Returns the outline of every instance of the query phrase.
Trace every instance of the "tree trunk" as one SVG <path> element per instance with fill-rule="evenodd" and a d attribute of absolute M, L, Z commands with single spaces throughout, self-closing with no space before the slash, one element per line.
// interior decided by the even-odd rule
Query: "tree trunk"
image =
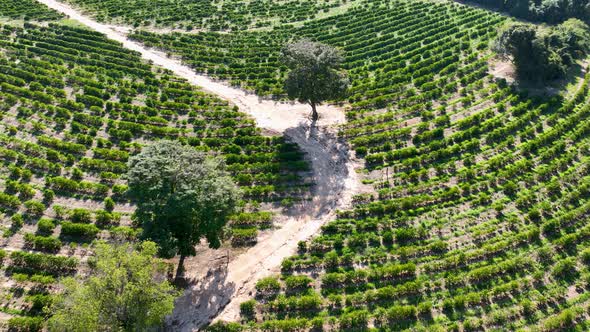
<path fill-rule="evenodd" d="M 310 102 L 310 103 L 312 110 L 312 121 L 315 122 L 319 119 L 319 115 L 316 108 L 316 103 L 314 102 Z"/>
<path fill-rule="evenodd" d="M 182 255 L 181 253 L 180 257 L 176 273 L 175 280 L 176 282 L 180 281 L 180 279 L 184 277 L 184 267 L 185 255 Z"/>

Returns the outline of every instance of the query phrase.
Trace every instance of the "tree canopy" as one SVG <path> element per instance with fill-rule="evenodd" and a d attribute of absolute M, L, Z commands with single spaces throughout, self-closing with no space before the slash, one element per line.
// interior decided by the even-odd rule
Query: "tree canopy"
<path fill-rule="evenodd" d="M 561 77 L 566 73 L 567 69 L 573 65 L 576 59 L 584 57 L 590 49 L 590 33 L 586 24 L 577 19 L 571 19 L 556 27 L 539 27 L 531 24 L 521 23 L 511 23 L 503 28 L 494 44 L 494 50 L 500 55 L 513 61 L 519 78 L 529 80 L 549 80 Z"/>
<path fill-rule="evenodd" d="M 333 47 L 324 44 L 305 39 L 289 44 L 282 50 L 282 57 L 283 61 L 291 70 L 285 83 L 285 88 L 289 98 L 297 100 L 303 103 L 308 103 L 312 109 L 312 117 L 314 121 L 318 119 L 318 115 L 316 106 L 327 100 L 335 100 L 343 97 L 348 89 L 349 81 L 344 72 L 340 70 L 340 66 L 343 60 L 341 53 Z"/>
<path fill-rule="evenodd" d="M 554 24 L 562 22 L 570 18 L 577 18 L 590 23 L 590 2 L 587 0 L 471 0 L 471 1 L 495 8 L 520 18 L 529 20 L 546 22 Z"/>
<path fill-rule="evenodd" d="M 153 256 L 157 253 L 157 245 L 152 242 L 143 242 L 135 249 L 129 244 L 114 246 L 99 241 L 94 248 L 94 256 L 89 261 L 91 275 L 84 280 L 66 278 L 63 282 L 64 291 L 55 298 L 54 314 L 48 323 L 48 330 L 53 331 L 144 331 L 161 325 L 166 315 L 171 313 L 177 292 L 167 280 L 167 265 L 161 260 Z"/>
<path fill-rule="evenodd" d="M 208 156 L 189 146 L 185 146 L 175 141 L 162 140 L 146 147 L 140 153 L 129 160 L 129 170 L 127 175 L 130 193 L 137 203 L 135 221 L 143 227 L 143 239 L 149 239 L 159 244 L 161 256 L 171 257 L 179 253 L 180 259 L 177 277 L 181 274 L 185 257 L 195 255 L 195 247 L 204 237 L 212 248 L 219 248 L 222 231 L 230 215 L 234 213 L 241 198 L 239 189 L 225 169 L 225 164 L 221 159 Z"/>

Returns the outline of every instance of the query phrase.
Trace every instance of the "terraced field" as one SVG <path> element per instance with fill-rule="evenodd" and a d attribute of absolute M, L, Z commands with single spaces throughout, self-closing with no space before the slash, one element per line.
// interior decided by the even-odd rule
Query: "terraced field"
<path fill-rule="evenodd" d="M 454 80 L 460 67 L 473 76 L 464 78 L 464 82 L 468 84 L 475 80 L 476 73 L 483 77 L 487 43 L 503 19 L 497 15 L 463 6 L 435 4 L 417 1 L 372 1 L 357 6 L 343 14 L 305 24 L 302 28 L 281 27 L 271 31 L 231 34 L 209 33 L 188 34 L 176 33 L 162 35 L 141 31 L 131 34 L 131 38 L 142 41 L 148 46 L 164 49 L 181 56 L 184 62 L 199 72 L 225 80 L 261 95 L 281 95 L 287 68 L 281 65 L 279 57 L 281 48 L 292 39 L 307 37 L 339 47 L 344 51 L 346 68 L 353 83 L 350 99 L 353 109 L 382 108 L 410 97 L 405 103 L 427 102 L 458 89 Z M 403 66 L 407 62 L 412 62 L 412 67 Z"/>

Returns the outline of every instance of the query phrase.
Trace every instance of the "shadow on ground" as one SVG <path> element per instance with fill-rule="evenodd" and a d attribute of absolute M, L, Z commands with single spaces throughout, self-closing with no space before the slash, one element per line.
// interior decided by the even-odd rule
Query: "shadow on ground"
<path fill-rule="evenodd" d="M 168 317 L 166 331 L 192 331 L 197 328 L 207 325 L 230 300 L 235 290 L 235 286 L 232 282 L 227 282 L 229 257 L 226 254 L 219 256 L 220 252 L 213 250 L 207 250 L 191 262 L 185 267 L 197 277 L 187 277 L 185 280 L 186 284 L 184 292 L 175 302 L 175 307 L 172 315 Z M 201 271 L 206 268 L 207 273 L 201 274 L 195 273 L 195 271 Z M 198 259 L 208 257 L 210 259 Z"/>
<path fill-rule="evenodd" d="M 337 129 L 319 126 L 309 121 L 302 122 L 298 126 L 286 129 L 284 133 L 288 140 L 299 145 L 311 167 L 314 185 L 311 190 L 311 199 L 296 204 L 285 214 L 278 217 L 283 220 L 282 227 L 239 256 L 231 250 L 202 250 L 197 257 L 191 258 L 185 271 L 187 276 L 192 279 L 184 293 L 176 302 L 174 311 L 167 321 L 169 331 L 191 331 L 202 328 L 207 325 L 216 317 L 235 319 L 239 314 L 239 303 L 253 296 L 255 284 L 259 277 L 279 272 L 282 259 L 287 255 L 294 254 L 299 241 L 316 233 L 322 225 L 334 219 L 334 210 L 348 207 L 352 199 L 352 187 L 356 182 L 356 177 L 351 172 L 351 158 L 349 148 L 345 141 L 337 136 Z"/>
<path fill-rule="evenodd" d="M 319 218 L 332 211 L 340 202 L 347 184 L 346 180 L 350 177 L 348 165 L 352 157 L 348 146 L 344 139 L 337 136 L 337 131 L 332 128 L 319 126 L 312 122 L 308 122 L 292 128 L 287 129 L 284 133 L 289 140 L 299 145 L 306 155 L 306 159 L 310 162 L 312 169 L 312 180 L 314 184 L 311 191 L 311 199 L 300 204 L 295 209 L 295 215 L 315 218 Z"/>

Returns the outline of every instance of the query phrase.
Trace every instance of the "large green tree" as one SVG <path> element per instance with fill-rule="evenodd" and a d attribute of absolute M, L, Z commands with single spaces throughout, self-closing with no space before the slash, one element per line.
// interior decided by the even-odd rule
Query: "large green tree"
<path fill-rule="evenodd" d="M 570 66 L 574 64 L 576 59 L 583 58 L 590 49 L 590 33 L 587 25 L 578 19 L 571 19 L 556 27 L 540 27 L 525 23 L 510 23 L 501 30 L 494 44 L 494 50 L 500 55 L 511 60 L 514 64 L 519 78 L 530 80 L 549 80 L 562 77 Z"/>
<path fill-rule="evenodd" d="M 143 238 L 155 241 L 160 247 L 160 254 L 166 257 L 180 256 L 176 277 L 182 276 L 185 257 L 195 255 L 195 247 L 204 237 L 208 242 L 210 247 L 217 248 L 221 245 L 221 235 L 230 215 L 235 212 L 241 197 L 239 189 L 225 169 L 225 164 L 221 159 L 208 156 L 189 146 L 185 146 L 176 141 L 162 140 L 145 147 L 140 153 L 129 160 L 129 170 L 127 175 L 130 194 L 137 203 L 135 221 L 143 228 Z"/>
<path fill-rule="evenodd" d="M 323 102 L 329 100 L 335 100 L 343 97 L 348 89 L 349 81 L 340 67 L 343 60 L 341 53 L 333 47 L 324 44 L 304 39 L 288 45 L 282 50 L 282 56 L 283 62 L 291 69 L 285 83 L 285 89 L 290 99 L 294 99 L 300 102 L 309 104 L 312 109 L 312 120 L 317 121 L 318 117 L 317 106 Z"/>
<path fill-rule="evenodd" d="M 48 330 L 53 331 L 142 331 L 161 326 L 166 315 L 172 313 L 174 300 L 178 293 L 167 280 L 167 264 L 156 257 L 157 247 L 154 242 L 144 242 L 138 245 L 138 250 L 127 244 L 113 246 L 100 241 L 93 247 L 94 255 L 89 261 L 91 275 L 84 279 L 67 278 L 63 280 L 64 291 L 58 296 L 53 306 L 54 314 L 48 323 Z"/>

